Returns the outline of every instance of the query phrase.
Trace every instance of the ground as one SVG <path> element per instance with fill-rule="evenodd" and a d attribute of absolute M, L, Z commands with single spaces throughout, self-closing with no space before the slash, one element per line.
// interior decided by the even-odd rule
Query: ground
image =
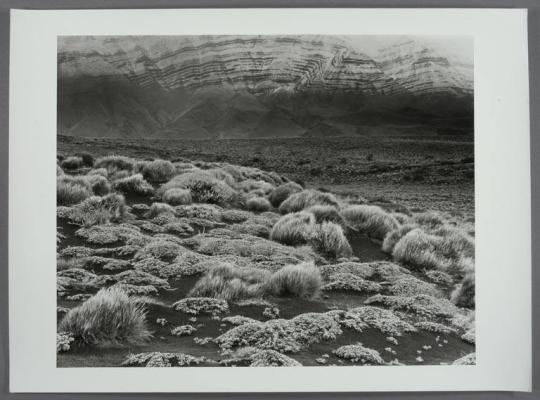
<path fill-rule="evenodd" d="M 334 258 L 318 253 L 307 244 L 283 245 L 271 240 L 270 230 L 282 216 L 279 209 L 272 206 L 267 212 L 247 210 L 242 202 L 200 208 L 180 205 L 171 211 L 149 213 L 148 208 L 160 200 L 158 194 L 164 182 L 151 182 L 156 193 L 145 195 L 124 192 L 128 212 L 119 220 L 101 221 L 85 228 L 73 217 L 74 203 L 59 209 L 58 319 L 60 323 L 68 311 L 77 307 L 100 289 L 116 283 L 131 284 L 136 296 L 145 294 L 146 322 L 153 338 L 140 343 L 121 343 L 90 345 L 77 337 L 58 353 L 58 366 L 121 366 L 130 354 L 157 352 L 150 361 L 145 357 L 134 358 L 133 365 L 257 365 L 263 360 L 271 365 L 361 365 L 383 362 L 387 364 L 449 364 L 474 352 L 474 306 L 457 306 L 450 301 L 464 274 L 437 268 L 428 270 L 403 264 L 381 249 L 382 241 L 357 228 L 342 225 L 353 254 Z M 391 218 L 402 218 L 395 226 L 413 224 L 431 234 L 414 216 L 433 210 L 448 229 L 457 229 L 474 241 L 474 147 L 472 141 L 462 138 L 365 137 L 321 139 L 183 141 L 86 139 L 59 136 L 58 153 L 64 157 L 87 151 L 95 158 L 112 154 L 130 157 L 136 160 L 162 159 L 203 169 L 220 169 L 223 163 L 252 167 L 247 173 L 273 182 L 269 191 L 280 185 L 275 176 L 259 175 L 258 170 L 272 171 L 309 189 L 335 194 L 340 212 L 350 204 L 378 205 Z M 226 300 L 227 310 L 193 313 L 178 311 L 177 302 L 193 296 L 189 292 L 214 266 L 224 264 L 257 269 L 253 287 L 257 294 Z M 278 294 L 261 289 L 272 274 L 290 264 L 298 265 L 312 262 L 321 274 L 321 285 L 315 295 L 298 298 L 292 293 Z M 89 165 L 63 172 L 70 176 L 88 176 L 93 170 Z M 120 177 L 109 169 L 106 174 L 114 192 Z M 243 196 L 249 196 L 241 181 L 230 183 Z M 181 329 L 187 334 L 178 336 L 171 333 L 174 328 L 189 325 L 195 328 Z M 90 234 L 96 227 L 103 230 L 95 241 Z M 187 359 L 166 353 L 181 353 L 195 357 Z M 132 276 L 130 271 L 150 274 Z M 130 234 L 115 231 L 120 226 Z M 271 191 L 257 195 L 268 198 Z M 410 299 L 415 307 L 406 304 Z"/>

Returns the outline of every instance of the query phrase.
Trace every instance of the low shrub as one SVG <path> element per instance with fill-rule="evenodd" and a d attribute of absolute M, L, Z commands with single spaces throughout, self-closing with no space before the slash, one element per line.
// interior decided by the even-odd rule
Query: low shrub
<path fill-rule="evenodd" d="M 302 212 L 295 212 L 297 213 L 288 214 L 280 218 L 273 227 L 270 233 L 270 239 L 277 242 L 294 246 L 308 243 L 312 235 L 315 224 L 315 218 L 312 213 Z"/>
<path fill-rule="evenodd" d="M 334 258 L 349 257 L 353 254 L 352 249 L 345 235 L 341 226 L 332 222 L 324 222 L 321 224 L 316 224 L 312 230 L 312 233 L 310 237 L 309 242 L 314 249 L 326 257 Z"/>
<path fill-rule="evenodd" d="M 151 184 L 146 181 L 140 173 L 133 175 L 121 178 L 115 180 L 113 184 L 113 188 L 126 194 L 150 195 L 154 193 L 154 189 Z"/>
<path fill-rule="evenodd" d="M 263 212 L 267 211 L 271 208 L 271 204 L 270 203 L 266 198 L 262 197 L 250 197 L 246 202 L 246 208 L 251 211 L 258 212 Z"/>
<path fill-rule="evenodd" d="M 283 201 L 279 207 L 279 211 L 284 214 L 301 211 L 309 207 L 316 205 L 325 205 L 339 207 L 339 203 L 333 194 L 325 192 L 321 192 L 316 190 L 304 190 L 302 191 L 291 195 L 284 201 Z"/>
<path fill-rule="evenodd" d="M 240 346 L 252 346 L 264 350 L 274 350 L 280 352 L 297 352 L 307 347 L 313 343 L 318 343 L 324 340 L 334 340 L 343 333 L 338 323 L 332 316 L 327 313 L 306 313 L 289 320 L 279 319 L 274 319 L 263 322 L 247 322 L 233 328 L 218 337 L 214 340 L 222 349 L 227 350 Z"/>
<path fill-rule="evenodd" d="M 192 200 L 191 192 L 188 189 L 174 188 L 169 189 L 163 194 L 162 199 L 164 202 L 169 204 L 173 206 L 191 204 Z"/>
<path fill-rule="evenodd" d="M 369 306 L 363 306 L 347 310 L 340 321 L 342 325 L 355 330 L 358 332 L 363 332 L 364 330 L 369 328 L 378 330 L 386 335 L 399 336 L 406 332 L 415 332 L 417 328 L 400 318 L 392 311 L 377 307 Z M 373 299 L 381 295 L 377 295 L 370 298 Z"/>
<path fill-rule="evenodd" d="M 65 315 L 60 324 L 59 331 L 70 333 L 75 339 L 89 345 L 141 344 L 149 339 L 151 335 L 147 328 L 145 318 L 146 312 L 143 306 L 117 287 L 103 289 L 79 306 L 72 309 Z"/>
<path fill-rule="evenodd" d="M 265 291 L 276 296 L 291 295 L 303 298 L 312 298 L 318 295 L 322 284 L 322 279 L 319 270 L 315 267 L 313 263 L 303 263 L 295 265 L 291 265 L 284 267 L 272 274 L 265 285 Z"/>
<path fill-rule="evenodd" d="M 289 182 L 284 184 L 277 187 L 270 193 L 268 198 L 273 207 L 279 207 L 283 201 L 284 201 L 291 195 L 295 193 L 300 192 L 303 190 L 302 186 L 294 182 Z"/>
<path fill-rule="evenodd" d="M 332 352 L 338 356 L 338 357 L 346 359 L 352 362 L 360 362 L 367 365 L 383 365 L 384 361 L 380 355 L 378 351 L 365 347 L 361 344 L 356 344 L 354 345 L 346 345 L 340 347 L 336 350 Z"/>
<path fill-rule="evenodd" d="M 197 315 L 201 313 L 212 314 L 217 314 L 229 311 L 228 304 L 225 300 L 221 299 L 217 299 L 205 297 L 190 297 L 188 298 L 182 299 L 176 302 L 171 306 L 174 310 L 182 312 L 193 315 Z"/>
<path fill-rule="evenodd" d="M 122 366 L 129 367 L 174 367 L 180 367 L 198 365 L 205 361 L 204 357 L 195 357 L 188 354 L 180 353 L 145 352 L 147 353 L 129 354 L 126 359 L 122 364 Z"/>
<path fill-rule="evenodd" d="M 365 279 L 357 275 L 351 273 L 345 272 L 340 272 L 332 274 L 329 278 L 329 282 L 323 286 L 323 290 L 353 291 L 358 292 L 378 292 L 382 291 L 382 286 L 378 283 L 371 281 Z"/>
<path fill-rule="evenodd" d="M 394 229 L 398 228 L 399 224 L 395 218 L 378 206 L 364 205 L 351 205 L 342 210 L 342 215 L 347 224 L 354 229 L 378 240 L 383 240 L 388 233 Z"/>

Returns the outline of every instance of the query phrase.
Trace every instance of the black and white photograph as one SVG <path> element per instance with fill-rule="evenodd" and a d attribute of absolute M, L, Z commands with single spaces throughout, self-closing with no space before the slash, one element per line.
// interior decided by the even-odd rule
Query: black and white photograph
<path fill-rule="evenodd" d="M 464 36 L 351 35 L 197 35 L 191 36 L 58 36 L 57 57 L 57 367 L 189 367 L 475 365 L 475 192 L 473 39 Z"/>

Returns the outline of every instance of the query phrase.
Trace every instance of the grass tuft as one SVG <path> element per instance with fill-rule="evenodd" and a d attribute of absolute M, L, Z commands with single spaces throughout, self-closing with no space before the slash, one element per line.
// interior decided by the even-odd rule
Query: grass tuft
<path fill-rule="evenodd" d="M 246 208 L 251 211 L 258 212 L 263 212 L 267 211 L 271 208 L 271 204 L 270 203 L 266 198 L 262 197 L 250 197 L 246 202 Z"/>
<path fill-rule="evenodd" d="M 352 249 L 345 235 L 341 226 L 333 222 L 322 222 L 324 223 L 315 225 L 312 231 L 309 241 L 313 248 L 324 256 L 332 258 L 349 257 L 353 254 Z"/>
<path fill-rule="evenodd" d="M 173 206 L 182 205 L 186 205 L 191 204 L 192 200 L 191 192 L 188 189 L 174 188 L 169 189 L 163 194 L 162 199 L 164 202 Z"/>
<path fill-rule="evenodd" d="M 136 174 L 120 178 L 114 181 L 113 186 L 114 189 L 123 193 L 126 194 L 151 195 L 154 191 L 154 187 L 145 180 L 141 174 Z"/>
<path fill-rule="evenodd" d="M 298 212 L 294 213 L 288 214 L 279 219 L 273 227 L 270 233 L 270 239 L 277 242 L 294 246 L 308 243 L 312 235 L 315 224 L 315 218 L 312 213 L 302 212 Z"/>
<path fill-rule="evenodd" d="M 175 173 L 175 166 L 169 161 L 158 159 L 151 161 L 145 161 L 137 163 L 134 167 L 135 171 L 141 173 L 145 180 L 149 182 L 156 183 L 160 183 L 165 182 L 172 178 Z"/>
<path fill-rule="evenodd" d="M 309 207 L 316 205 L 326 205 L 335 207 L 339 207 L 339 203 L 333 194 L 314 190 L 305 190 L 293 194 L 283 201 L 279 207 L 280 212 L 284 214 L 301 211 Z"/>
<path fill-rule="evenodd" d="M 269 200 L 273 207 L 279 207 L 283 201 L 284 201 L 291 195 L 295 193 L 300 192 L 303 190 L 302 186 L 294 182 L 289 182 L 275 188 L 269 195 Z"/>
<path fill-rule="evenodd" d="M 342 210 L 342 215 L 348 225 L 349 225 L 354 229 L 366 234 L 369 236 L 382 241 L 388 233 L 394 229 L 398 228 L 399 224 L 395 218 L 378 206 L 364 205 L 351 205 Z"/>
<path fill-rule="evenodd" d="M 208 203 L 222 205 L 229 205 L 235 203 L 238 199 L 238 195 L 236 191 L 227 184 L 204 171 L 197 171 L 193 172 L 189 172 L 176 176 L 168 182 L 160 187 L 157 194 L 162 196 L 166 191 L 172 188 L 178 188 L 190 190 L 193 201 L 197 203 Z"/>
<path fill-rule="evenodd" d="M 313 298 L 318 295 L 322 284 L 322 279 L 319 270 L 315 267 L 313 263 L 301 263 L 303 264 L 291 265 L 284 267 L 277 271 L 270 277 L 266 283 L 265 291 L 277 296 L 290 295 L 303 298 Z"/>
<path fill-rule="evenodd" d="M 148 340 L 152 336 L 147 328 L 145 318 L 146 312 L 143 306 L 117 287 L 103 289 L 79 306 L 70 310 L 61 321 L 58 331 L 70 333 L 76 339 L 88 345 L 108 345 L 131 344 L 140 344 Z"/>
<path fill-rule="evenodd" d="M 79 203 L 92 195 L 92 188 L 88 181 L 81 177 L 74 177 L 67 175 L 57 176 L 57 205 L 71 205 Z"/>

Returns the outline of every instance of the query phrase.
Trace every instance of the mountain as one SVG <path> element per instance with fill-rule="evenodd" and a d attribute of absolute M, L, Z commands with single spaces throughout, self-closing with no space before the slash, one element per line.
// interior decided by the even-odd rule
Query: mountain
<path fill-rule="evenodd" d="M 473 126 L 473 93 L 472 64 L 444 51 L 416 40 L 404 40 L 382 48 L 369 55 L 344 36 L 232 36 L 60 37 L 58 44 L 58 133 L 75 136 L 143 138 L 247 138 L 346 135 L 377 131 L 378 126 L 396 126 L 419 127 L 418 131 L 438 133 L 471 133 Z"/>

